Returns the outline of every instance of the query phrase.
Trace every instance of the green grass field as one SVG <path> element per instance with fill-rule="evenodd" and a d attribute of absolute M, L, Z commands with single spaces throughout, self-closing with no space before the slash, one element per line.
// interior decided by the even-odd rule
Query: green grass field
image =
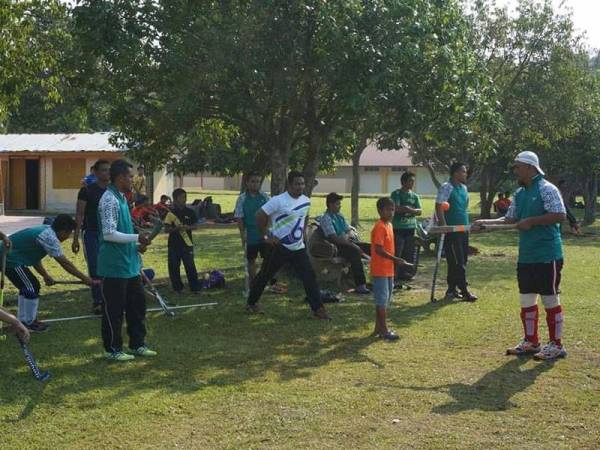
<path fill-rule="evenodd" d="M 54 324 L 48 333 L 34 336 L 30 345 L 41 367 L 50 369 L 54 378 L 44 386 L 32 378 L 13 337 L 0 342 L 0 448 L 392 448 L 598 448 L 600 437 L 600 346 L 598 342 L 600 238 L 592 236 L 565 239 L 566 262 L 563 274 L 562 296 L 566 316 L 564 341 L 570 356 L 553 364 L 504 356 L 505 347 L 517 343 L 521 330 L 515 274 L 516 234 L 509 232 L 481 234 L 471 240 L 482 253 L 469 261 L 470 284 L 481 300 L 474 304 L 428 301 L 434 258 L 424 255 L 415 290 L 396 293 L 388 319 L 401 338 L 396 344 L 372 339 L 373 309 L 371 298 L 346 295 L 345 302 L 328 307 L 334 321 L 327 323 L 311 320 L 300 285 L 292 280 L 288 296 L 264 295 L 265 316 L 244 315 L 242 253 L 236 228 L 213 228 L 196 231 L 196 261 L 200 271 L 218 268 L 226 272 L 228 288 L 177 299 L 179 304 L 206 301 L 219 302 L 218 308 L 181 311 L 173 320 L 155 312 L 148 317 L 148 343 L 159 351 L 159 357 L 125 364 L 108 363 L 103 359 L 98 320 Z M 90 298 L 86 289 L 62 286 L 43 289 L 40 318 L 88 314 Z M 146 266 L 153 266 L 163 279 L 166 275 L 166 239 L 162 235 L 146 254 Z M 375 216 L 374 199 L 362 199 L 363 234 L 367 237 Z M 233 194 L 215 193 L 214 198 L 228 212 L 236 199 Z M 56 278 L 67 278 L 52 261 L 45 262 Z M 313 199 L 313 214 L 321 212 L 324 199 Z M 15 291 L 10 285 L 4 298 L 15 300 Z M 540 324 L 542 337 L 548 335 L 542 313 Z M 168 299 L 174 295 L 166 284 L 161 290 Z M 425 200 L 426 216 L 431 213 L 432 199 Z M 344 210 L 349 217 L 349 202 L 345 200 Z M 83 256 L 75 258 L 83 268 Z"/>

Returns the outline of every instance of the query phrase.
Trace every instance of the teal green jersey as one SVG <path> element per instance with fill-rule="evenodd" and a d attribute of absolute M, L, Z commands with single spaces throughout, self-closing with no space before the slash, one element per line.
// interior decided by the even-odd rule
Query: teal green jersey
<path fill-rule="evenodd" d="M 537 175 L 530 186 L 518 189 L 514 195 L 514 200 L 505 216 L 509 219 L 519 221 L 528 218 L 542 216 L 548 213 L 566 213 L 562 197 L 556 187 L 545 180 L 542 176 Z M 519 263 L 549 263 L 563 258 L 562 240 L 560 232 L 560 225 L 556 223 L 551 225 L 537 225 L 528 230 L 520 230 L 519 235 Z"/>
<path fill-rule="evenodd" d="M 101 226 L 98 236 L 99 244 L 97 263 L 97 272 L 99 276 L 111 278 L 132 278 L 139 275 L 141 269 L 140 260 L 137 249 L 137 241 L 122 243 L 111 242 L 104 239 L 104 234 L 116 231 L 126 234 L 135 234 L 130 212 L 126 199 L 114 186 L 110 185 L 100 200 L 98 212 L 98 222 Z"/>
<path fill-rule="evenodd" d="M 256 213 L 269 199 L 268 195 L 262 192 L 252 195 L 250 193 L 244 192 L 238 198 L 235 209 L 234 217 L 242 221 L 246 232 L 246 240 L 248 245 L 257 245 L 262 239 L 261 235 L 256 222 Z"/>
<path fill-rule="evenodd" d="M 401 189 L 397 189 L 391 193 L 391 198 L 396 206 L 407 206 L 416 209 L 420 209 L 422 208 L 419 196 L 412 191 L 405 191 Z M 394 229 L 412 229 L 416 228 L 416 217 L 410 214 L 395 212 L 392 223 Z"/>

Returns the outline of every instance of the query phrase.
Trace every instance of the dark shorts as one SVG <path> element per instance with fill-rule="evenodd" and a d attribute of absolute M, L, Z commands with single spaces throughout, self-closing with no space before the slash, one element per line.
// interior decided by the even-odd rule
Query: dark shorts
<path fill-rule="evenodd" d="M 548 263 L 519 263 L 517 267 L 517 275 L 520 294 L 526 294 L 555 295 L 559 293 L 563 261 L 562 259 Z"/>
<path fill-rule="evenodd" d="M 246 256 L 248 261 L 255 261 L 260 253 L 261 258 L 266 259 L 272 251 L 272 247 L 270 244 L 263 242 L 256 244 L 247 244 L 246 249 Z"/>

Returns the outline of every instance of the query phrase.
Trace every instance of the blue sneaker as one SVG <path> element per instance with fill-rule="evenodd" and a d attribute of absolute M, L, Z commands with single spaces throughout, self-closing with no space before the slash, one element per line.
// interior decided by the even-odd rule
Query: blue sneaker
<path fill-rule="evenodd" d="M 557 346 L 554 342 L 550 342 L 542 347 L 541 351 L 540 351 L 534 355 L 534 359 L 539 360 L 554 360 L 566 357 L 567 353 L 563 346 Z"/>
<path fill-rule="evenodd" d="M 354 293 L 363 295 L 370 294 L 371 291 L 364 285 L 361 285 L 354 289 Z"/>
<path fill-rule="evenodd" d="M 399 336 L 393 331 L 389 330 L 389 331 L 382 335 L 380 335 L 381 339 L 388 341 L 395 341 L 399 339 Z"/>

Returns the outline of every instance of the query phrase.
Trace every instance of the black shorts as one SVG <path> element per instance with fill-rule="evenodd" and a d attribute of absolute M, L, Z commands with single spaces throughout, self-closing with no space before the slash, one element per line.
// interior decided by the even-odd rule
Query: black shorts
<path fill-rule="evenodd" d="M 271 252 L 273 246 L 265 242 L 262 242 L 257 244 L 247 244 L 246 249 L 246 254 L 247 260 L 251 262 L 256 260 L 259 254 L 263 259 L 267 259 Z"/>
<path fill-rule="evenodd" d="M 519 293 L 524 294 L 555 295 L 559 293 L 559 289 L 561 278 L 561 272 L 563 264 L 563 259 L 547 263 L 519 263 L 517 267 L 517 274 L 519 289 Z"/>

